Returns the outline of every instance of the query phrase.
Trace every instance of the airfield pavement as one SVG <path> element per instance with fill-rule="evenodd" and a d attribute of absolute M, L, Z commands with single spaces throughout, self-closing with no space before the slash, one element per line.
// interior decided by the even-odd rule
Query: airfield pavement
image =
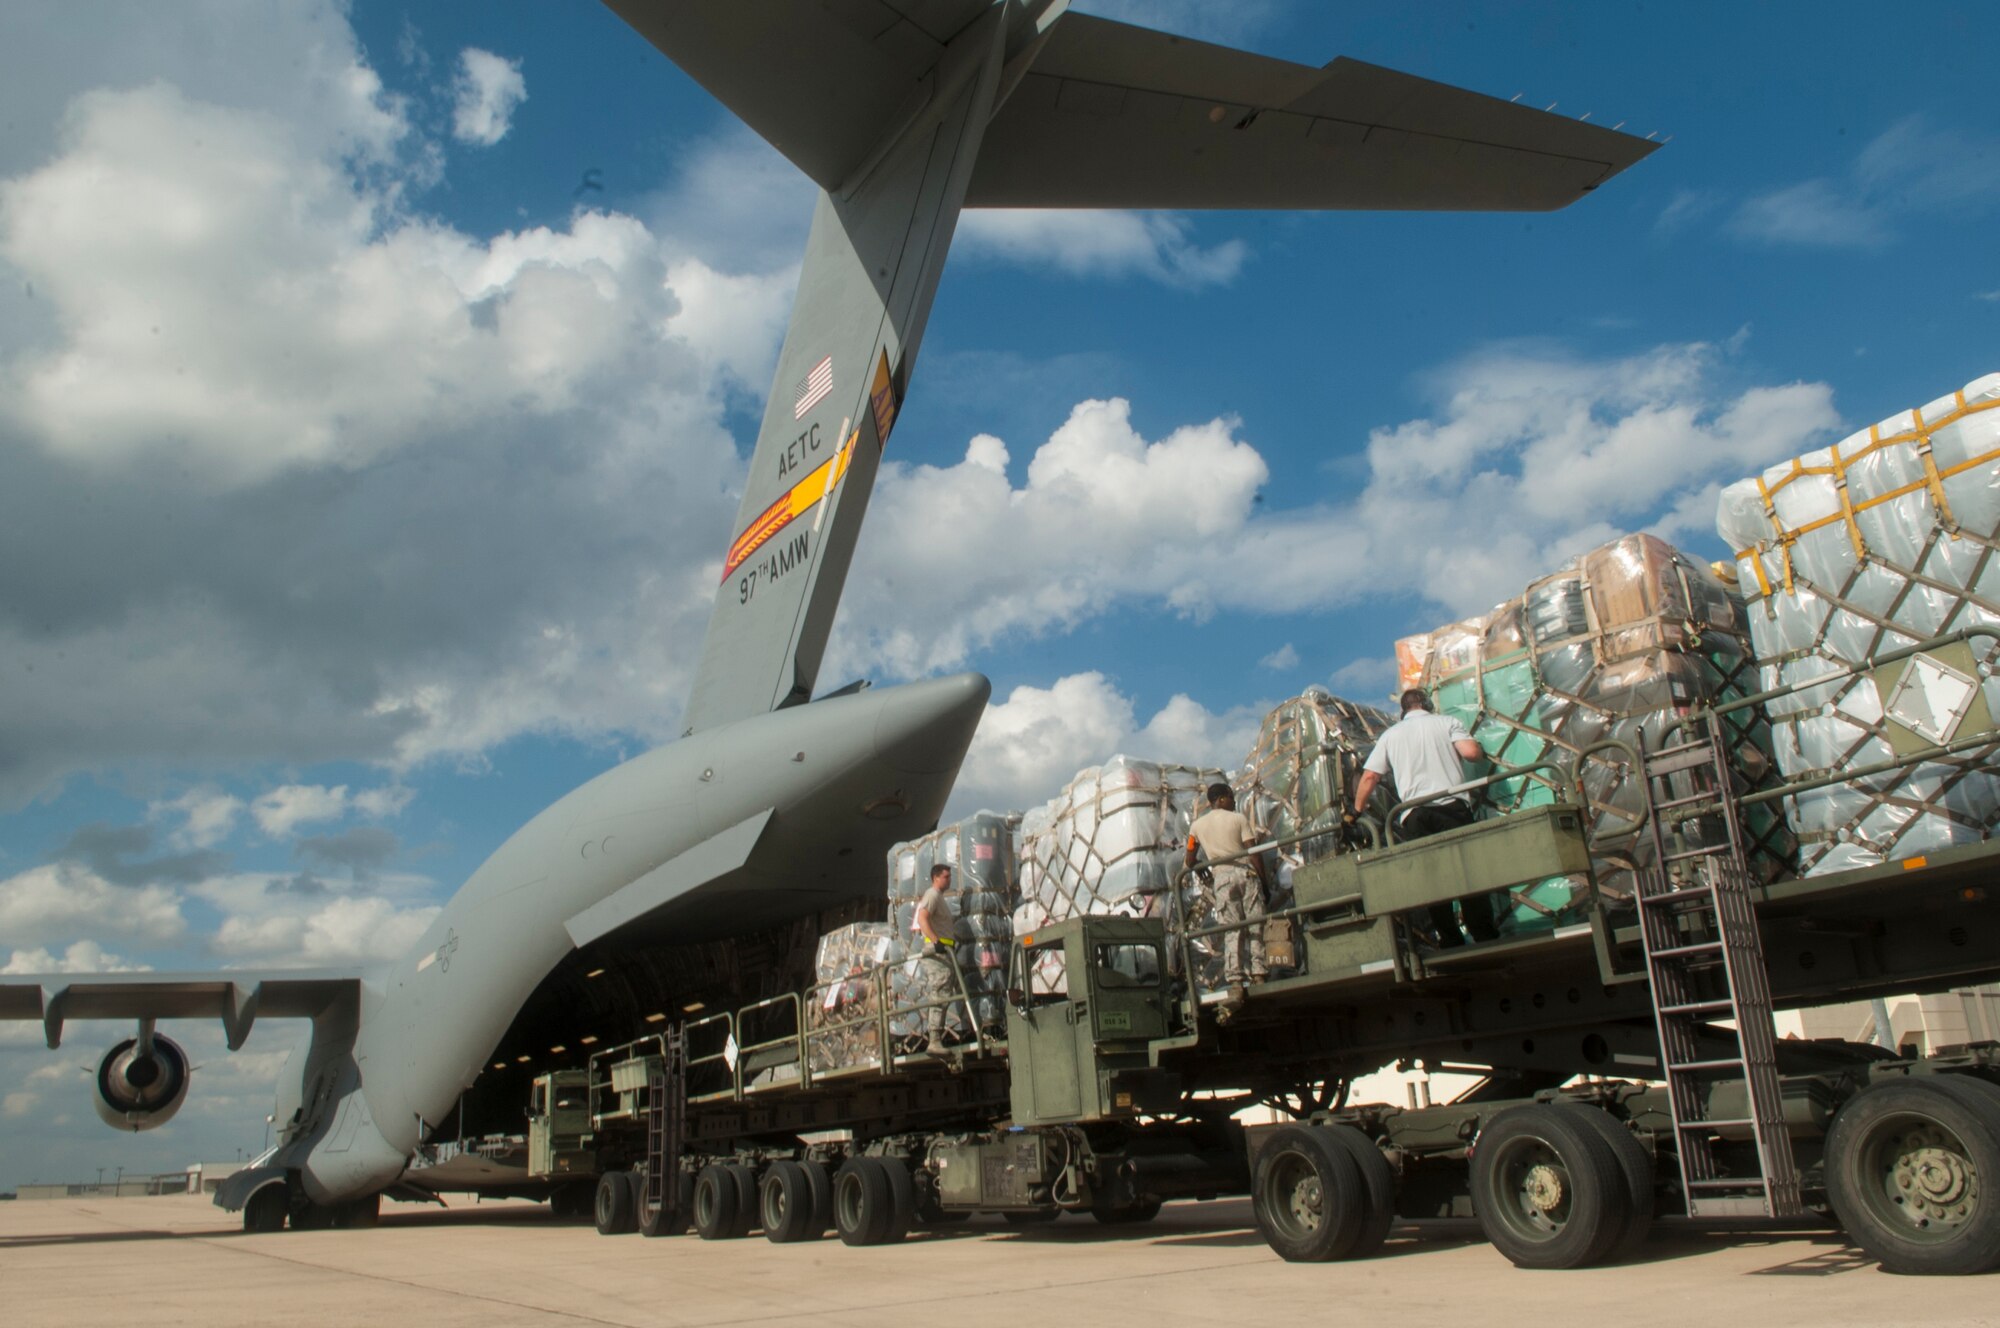
<path fill-rule="evenodd" d="M 1149 1227 L 1102 1228 L 1086 1217 L 1020 1230 L 989 1219 L 928 1231 L 892 1248 L 848 1249 L 835 1240 L 776 1247 L 759 1237 L 733 1242 L 598 1236 L 589 1226 L 555 1223 L 535 1204 L 457 1202 L 447 1211 L 390 1205 L 376 1230 L 242 1235 L 235 1220 L 197 1196 L 0 1203 L 0 1321 L 10 1325 L 267 1325 L 649 1325 L 985 1323 L 1057 1328 L 1176 1324 L 1452 1323 L 1478 1325 L 1751 1323 L 1758 1328 L 1839 1324 L 2000 1325 L 2000 1283 L 1991 1278 L 1913 1279 L 1884 1275 L 1832 1232 L 1721 1235 L 1663 1227 L 1634 1264 L 1563 1273 L 1516 1271 L 1462 1222 L 1398 1229 L 1381 1255 L 1355 1264 L 1285 1265 L 1262 1244 L 1244 1201 L 1173 1204 Z"/>

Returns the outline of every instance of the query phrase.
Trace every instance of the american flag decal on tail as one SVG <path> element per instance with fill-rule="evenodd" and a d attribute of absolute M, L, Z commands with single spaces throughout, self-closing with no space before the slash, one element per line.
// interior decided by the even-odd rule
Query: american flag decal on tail
<path fill-rule="evenodd" d="M 794 418 L 801 419 L 814 406 L 827 396 L 832 389 L 833 379 L 830 355 L 815 365 L 795 391 Z"/>

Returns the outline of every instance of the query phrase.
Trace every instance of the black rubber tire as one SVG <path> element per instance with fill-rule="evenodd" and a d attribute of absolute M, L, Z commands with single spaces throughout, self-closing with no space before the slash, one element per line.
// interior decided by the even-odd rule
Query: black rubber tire
<path fill-rule="evenodd" d="M 1116 1206 L 1092 1204 L 1091 1212 L 1096 1221 L 1105 1225 L 1136 1225 L 1152 1221 L 1162 1209 L 1164 1203 L 1158 1199 L 1144 1199 L 1128 1205 Z"/>
<path fill-rule="evenodd" d="M 1253 1211 L 1257 1227 L 1272 1250 L 1289 1262 L 1320 1262 L 1344 1259 L 1359 1241 L 1365 1224 L 1365 1184 L 1357 1164 L 1344 1148 L 1327 1138 L 1323 1128 L 1290 1124 L 1274 1130 L 1259 1152 L 1252 1187 Z"/>
<path fill-rule="evenodd" d="M 380 1194 L 347 1201 L 333 1207 L 331 1214 L 331 1224 L 335 1229 L 352 1230 L 375 1228 L 379 1223 Z"/>
<path fill-rule="evenodd" d="M 671 1207 L 664 1203 L 650 1211 L 644 1201 L 643 1191 L 639 1196 L 639 1213 L 638 1228 L 641 1235 L 652 1238 L 686 1234 L 692 1227 L 691 1213 L 694 1177 L 684 1170 L 676 1170 L 672 1181 L 677 1191 L 678 1204 Z"/>
<path fill-rule="evenodd" d="M 819 1233 L 812 1231 L 814 1195 L 805 1172 L 798 1163 L 779 1159 L 766 1168 L 759 1187 L 760 1219 L 766 1239 L 773 1243 L 792 1243 L 815 1238 Z"/>
<path fill-rule="evenodd" d="M 1484 1126 L 1477 1138 L 1471 1168 L 1473 1209 L 1489 1241 L 1519 1268 L 1584 1268 L 1602 1258 L 1628 1229 L 1626 1180 L 1611 1146 L 1597 1130 L 1571 1112 L 1536 1104 L 1505 1109 Z M 1531 1185 L 1544 1189 L 1542 1200 L 1528 1192 Z"/>
<path fill-rule="evenodd" d="M 701 1168 L 695 1179 L 691 1205 L 691 1217 L 694 1230 L 702 1240 L 734 1239 L 741 1236 L 739 1208 L 741 1201 L 736 1179 L 724 1165 L 711 1163 Z"/>
<path fill-rule="evenodd" d="M 275 1233 L 284 1229 L 289 1215 L 289 1197 L 285 1183 L 270 1183 L 256 1190 L 247 1201 L 243 1210 L 243 1230 L 255 1234 Z"/>
<path fill-rule="evenodd" d="M 1635 1256 L 1650 1235 L 1656 1208 L 1654 1160 L 1648 1151 L 1625 1125 L 1598 1106 L 1566 1099 L 1562 1105 L 1579 1112 L 1579 1118 L 1598 1132 L 1611 1147 L 1625 1184 L 1627 1199 L 1627 1221 L 1623 1232 L 1613 1239 L 1604 1257 L 1607 1262 L 1621 1262 Z"/>
<path fill-rule="evenodd" d="M 334 1211 L 328 1206 L 308 1201 L 290 1210 L 290 1228 L 295 1231 L 330 1230 L 334 1224 Z"/>
<path fill-rule="evenodd" d="M 758 1195 L 758 1175 L 755 1168 L 742 1164 L 725 1164 L 724 1168 L 732 1177 L 737 1187 L 738 1203 L 736 1210 L 738 1227 L 734 1234 L 738 1238 L 747 1236 L 759 1228 L 761 1216 Z"/>
<path fill-rule="evenodd" d="M 899 1158 L 870 1158 L 887 1176 L 891 1198 L 891 1216 L 889 1226 L 883 1237 L 883 1243 L 899 1243 L 907 1238 L 915 1219 L 916 1199 L 914 1180 L 908 1166 Z"/>
<path fill-rule="evenodd" d="M 1323 1128 L 1329 1140 L 1346 1151 L 1355 1163 L 1361 1177 L 1364 1210 L 1360 1234 L 1344 1258 L 1355 1259 L 1370 1257 L 1379 1251 L 1387 1238 L 1396 1216 L 1397 1180 L 1394 1169 L 1377 1145 L 1359 1129 L 1348 1125 L 1334 1125 Z"/>
<path fill-rule="evenodd" d="M 1970 1275 L 2000 1266 L 2000 1087 L 1964 1075 L 1938 1074 L 1881 1082 L 1858 1093 L 1838 1110 L 1826 1139 L 1825 1171 L 1830 1202 L 1849 1237 L 1888 1272 L 1918 1275 Z"/>
<path fill-rule="evenodd" d="M 594 1219 L 594 1202 L 595 1184 L 587 1181 L 575 1181 L 557 1187 L 549 1196 L 549 1205 L 552 1216 L 562 1221 L 581 1221 Z"/>
<path fill-rule="evenodd" d="M 805 1175 L 813 1195 L 811 1239 L 820 1239 L 833 1229 L 833 1177 L 824 1163 L 808 1159 L 798 1164 Z"/>
<path fill-rule="evenodd" d="M 1054 1208 L 1027 1211 L 1019 1210 L 1006 1211 L 1001 1214 L 1004 1220 L 1011 1225 L 1023 1226 L 1041 1224 L 1056 1221 L 1062 1214 L 1062 1210 Z"/>
<path fill-rule="evenodd" d="M 833 1176 L 833 1203 L 834 1229 L 843 1243 L 852 1246 L 869 1246 L 884 1243 L 891 1228 L 894 1216 L 894 1197 L 889 1171 L 872 1158 L 851 1156 Z"/>
<path fill-rule="evenodd" d="M 594 1198 L 593 1214 L 596 1230 L 602 1235 L 616 1235 L 629 1234 L 637 1229 L 637 1218 L 633 1187 L 627 1173 L 622 1171 L 610 1171 L 599 1176 Z"/>

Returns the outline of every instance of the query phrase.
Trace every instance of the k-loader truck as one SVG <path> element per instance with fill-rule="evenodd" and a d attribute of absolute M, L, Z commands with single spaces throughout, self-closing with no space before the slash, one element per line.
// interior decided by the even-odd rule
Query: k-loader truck
<path fill-rule="evenodd" d="M 1144 1223 L 1169 1199 L 1248 1194 L 1263 1238 L 1288 1261 L 1366 1258 L 1400 1218 L 1474 1217 L 1499 1252 L 1524 1268 L 1577 1268 L 1630 1255 L 1659 1216 L 1837 1222 L 1864 1252 L 1899 1273 L 1971 1274 L 2000 1266 L 2000 1044 L 1978 1043 L 1912 1056 L 1861 1042 L 1777 1038 L 1774 1011 L 2000 980 L 2000 844 L 1975 842 L 1856 871 L 1762 882 L 1746 866 L 1746 816 L 1803 790 L 1961 753 L 1996 740 L 1977 692 L 1948 743 L 1903 742 L 1894 761 L 1758 787 L 1732 764 L 1730 733 L 1777 691 L 1691 712 L 1645 751 L 1609 744 L 1581 755 L 1644 785 L 1647 853 L 1630 899 L 1597 889 L 1581 784 L 1569 779 L 1558 801 L 1412 842 L 1393 837 L 1401 807 L 1362 825 L 1357 844 L 1298 871 L 1289 908 L 1297 967 L 1228 1002 L 1197 979 L 1198 947 L 1224 929 L 1188 926 L 1175 887 L 1160 917 L 1076 916 L 1014 938 L 1004 1040 L 977 1029 L 942 1056 L 915 1051 L 894 1025 L 924 1010 L 892 1004 L 886 967 L 688 1022 L 535 1081 L 529 1170 L 573 1211 L 593 1210 L 600 1231 L 799 1241 L 834 1231 L 849 1245 L 901 1240 L 912 1226 L 992 1212 L 1023 1223 L 1086 1210 L 1102 1223 Z M 1537 934 L 1443 949 L 1427 941 L 1429 908 L 1561 875 L 1590 882 L 1588 919 Z M 1476 1075 L 1475 1086 L 1444 1105 L 1351 1103 L 1348 1083 L 1389 1063 Z M 1969 654 L 1963 633 L 1880 655 L 1860 667 L 1888 688 L 1918 655 Z M 1236 1118 L 1257 1103 L 1290 1120 L 1244 1127 Z M 1550 776 L 1531 767 L 1493 772 L 1487 780 Z"/>

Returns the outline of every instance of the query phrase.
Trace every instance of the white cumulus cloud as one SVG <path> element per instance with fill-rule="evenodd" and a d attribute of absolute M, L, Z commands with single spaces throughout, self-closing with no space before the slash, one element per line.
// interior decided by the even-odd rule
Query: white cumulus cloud
<path fill-rule="evenodd" d="M 528 98 L 520 60 L 511 60 L 478 48 L 466 48 L 461 54 L 454 86 L 453 134 L 459 141 L 484 147 L 496 144 L 509 132 L 513 112 Z"/>
<path fill-rule="evenodd" d="M 86 939 L 71 943 L 59 955 L 45 948 L 19 949 L 10 952 L 4 965 L 0 965 L 0 974 L 67 973 L 111 973 L 149 971 L 150 965 L 133 962 L 105 950 L 98 942 Z"/>
<path fill-rule="evenodd" d="M 1106 277 L 1138 276 L 1169 285 L 1193 288 L 1229 284 L 1250 256 L 1246 244 L 1235 238 L 1204 247 L 1191 237 L 1192 225 L 1178 214 L 1081 209 L 983 209 L 966 212 L 958 225 L 956 246 L 972 257 L 998 257 L 1023 266 L 1048 266 L 1072 275 Z"/>
<path fill-rule="evenodd" d="M 187 929 L 177 894 L 161 885 L 117 886 L 76 863 L 62 862 L 35 867 L 0 882 L 0 935 L 16 946 L 67 942 L 78 936 L 126 938 L 144 943 L 163 944 L 179 939 Z"/>

